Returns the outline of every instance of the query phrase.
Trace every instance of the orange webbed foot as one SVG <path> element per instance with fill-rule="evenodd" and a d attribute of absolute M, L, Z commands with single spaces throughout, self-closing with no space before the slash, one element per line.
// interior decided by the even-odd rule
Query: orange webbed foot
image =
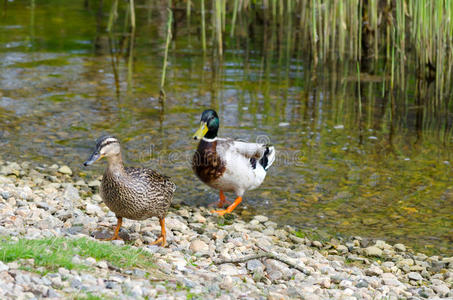
<path fill-rule="evenodd" d="M 241 202 L 242 201 L 242 197 L 240 196 L 236 198 L 236 199 L 227 209 L 223 210 L 214 210 L 210 212 L 215 213 L 216 213 L 221 216 L 223 216 L 227 213 L 231 213 Z"/>
<path fill-rule="evenodd" d="M 108 238 L 100 239 L 100 240 L 105 241 L 120 240 L 124 240 L 118 236 L 120 235 L 115 236 L 114 234 L 112 237 Z"/>
<path fill-rule="evenodd" d="M 165 237 L 161 236 L 153 242 L 152 241 L 151 245 L 156 245 L 160 244 L 161 247 L 165 247 L 166 243 L 166 241 Z"/>
<path fill-rule="evenodd" d="M 107 241 L 118 240 L 122 240 L 119 236 L 119 232 L 122 225 L 122 217 L 117 217 L 117 225 L 114 232 L 113 236 L 109 238 L 103 239 L 100 240 Z"/>
<path fill-rule="evenodd" d="M 166 236 L 165 223 L 165 219 L 163 218 L 161 219 L 159 219 L 159 220 L 161 227 L 161 234 L 158 239 L 151 243 L 151 245 L 155 245 L 160 244 L 161 247 L 165 247 L 166 245 Z"/>

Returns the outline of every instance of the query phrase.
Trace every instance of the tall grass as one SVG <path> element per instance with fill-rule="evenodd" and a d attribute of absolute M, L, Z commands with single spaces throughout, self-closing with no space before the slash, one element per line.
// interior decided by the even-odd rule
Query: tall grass
<path fill-rule="evenodd" d="M 171 9 L 168 9 L 168 10 L 167 33 L 165 47 L 162 72 L 161 78 L 160 91 L 160 100 L 163 104 L 164 103 L 166 99 L 166 94 L 164 89 L 165 83 L 167 66 L 168 62 L 168 51 L 170 46 L 170 42 L 172 38 L 172 32 L 173 14 Z"/>
<path fill-rule="evenodd" d="M 263 51 L 269 51 L 278 56 L 279 62 L 285 58 L 287 62 L 292 58 L 309 57 L 314 66 L 350 61 L 354 66 L 356 61 L 369 60 L 374 67 L 380 61 L 385 61 L 385 66 L 369 68 L 363 72 L 386 73 L 382 78 L 391 78 L 390 86 L 405 90 L 407 72 L 414 72 L 420 80 L 435 80 L 437 97 L 440 101 L 451 94 L 450 84 L 453 62 L 453 5 L 450 0 L 358 0 L 342 1 L 320 0 L 236 0 L 188 1 L 175 2 L 158 1 L 153 4 L 157 8 L 152 11 L 156 13 L 162 13 L 167 5 L 178 11 L 185 11 L 187 22 L 179 23 L 188 25 L 190 34 L 199 36 L 204 54 L 211 47 L 221 56 L 225 51 L 238 46 L 238 40 L 247 43 L 251 40 L 265 39 L 267 48 Z M 112 0 L 113 4 L 108 24 L 109 31 L 115 19 L 117 0 Z M 135 16 L 129 18 L 133 27 Z M 133 14 L 134 10 L 129 8 L 129 13 Z M 133 0 L 128 3 L 133 7 Z"/>

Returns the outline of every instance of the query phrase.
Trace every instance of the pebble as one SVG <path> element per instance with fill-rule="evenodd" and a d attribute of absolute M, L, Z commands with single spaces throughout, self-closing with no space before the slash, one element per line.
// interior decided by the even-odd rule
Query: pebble
<path fill-rule="evenodd" d="M 86 207 L 85 210 L 88 215 L 92 215 L 99 216 L 105 215 L 104 214 L 102 210 L 98 205 L 89 203 L 85 205 L 87 206 Z"/>
<path fill-rule="evenodd" d="M 371 276 L 378 276 L 383 274 L 384 273 L 382 269 L 377 266 L 373 265 L 372 266 L 371 266 L 365 271 L 366 275 Z"/>
<path fill-rule="evenodd" d="M 9 266 L 5 264 L 1 261 L 0 262 L 0 272 L 7 271 L 9 270 Z"/>
<path fill-rule="evenodd" d="M 420 273 L 415 272 L 411 272 L 407 274 L 407 275 L 410 280 L 419 281 L 423 280 L 423 278 L 420 274 Z"/>
<path fill-rule="evenodd" d="M 0 298 L 61 298 L 76 294 L 83 298 L 95 297 L 118 299 L 185 299 L 193 297 L 199 299 L 372 299 L 411 299 L 452 297 L 453 269 L 451 257 L 429 256 L 419 253 L 415 255 L 402 244 L 391 245 L 384 241 L 354 237 L 345 242 L 334 240 L 324 243 L 294 236 L 292 227 L 282 228 L 265 216 L 254 216 L 250 222 L 243 221 L 240 217 L 219 224 L 219 218 L 211 215 L 206 208 L 190 207 L 179 204 L 178 209 L 172 208 L 166 219 L 167 231 L 167 248 L 145 244 L 154 240 L 161 230 L 155 218 L 139 221 L 125 220 L 122 233 L 128 233 L 132 241 L 127 246 L 145 251 L 155 258 L 155 268 L 145 268 L 139 264 L 123 269 L 118 268 L 108 256 L 97 261 L 94 257 L 87 257 L 82 250 L 70 259 L 76 268 L 69 270 L 61 266 L 54 271 L 42 266 L 35 266 L 34 260 L 20 260 L 7 263 L 0 261 Z M 0 236 L 7 236 L 13 241 L 24 238 L 40 239 L 44 237 L 89 238 L 90 233 L 105 229 L 110 235 L 116 221 L 114 213 L 101 210 L 102 200 L 97 190 L 100 185 L 100 180 L 79 179 L 74 184 L 69 176 L 55 176 L 55 172 L 64 167 L 54 166 L 52 170 L 25 168 L 13 163 L 0 163 L 0 201 L 5 200 L 0 208 L 0 220 L 8 220 L 0 223 Z M 269 251 L 301 268 L 304 273 L 279 260 L 255 256 L 263 251 Z M 217 264 L 213 262 L 228 259 L 239 259 L 237 263 Z M 104 242 L 116 246 L 125 245 L 123 240 Z M 46 275 L 25 271 L 24 267 L 34 269 Z M 338 197 L 350 197 L 339 193 Z"/>
<path fill-rule="evenodd" d="M 252 259 L 247 262 L 247 269 L 252 272 L 254 272 L 258 270 L 264 271 L 265 267 L 260 261 L 256 259 Z"/>
<path fill-rule="evenodd" d="M 58 172 L 64 174 L 68 175 L 72 175 L 72 171 L 68 166 L 65 165 L 61 166 L 58 170 Z"/>
<path fill-rule="evenodd" d="M 196 239 L 196 240 L 191 241 L 190 245 L 189 247 L 192 252 L 197 253 L 208 253 L 209 249 L 209 247 L 204 241 Z"/>
<path fill-rule="evenodd" d="M 222 289 L 227 290 L 231 290 L 233 287 L 233 280 L 231 276 L 225 276 L 221 283 L 221 285 L 220 285 Z"/>
<path fill-rule="evenodd" d="M 101 185 L 101 181 L 97 180 L 93 180 L 88 182 L 88 186 L 92 188 L 99 188 Z"/>
<path fill-rule="evenodd" d="M 406 248 L 405 245 L 401 244 L 397 243 L 399 244 L 396 244 L 393 246 L 395 250 L 399 251 L 400 252 L 406 252 Z"/>
<path fill-rule="evenodd" d="M 365 254 L 368 256 L 374 256 L 378 257 L 382 256 L 382 250 L 376 246 L 371 246 L 366 248 L 365 249 Z"/>
<path fill-rule="evenodd" d="M 432 286 L 432 289 L 441 297 L 446 297 L 450 290 L 447 286 L 446 284 L 438 284 L 440 285 L 436 285 Z"/>
<path fill-rule="evenodd" d="M 313 246 L 320 249 L 321 248 L 323 247 L 322 243 L 318 241 L 312 241 L 312 246 Z"/>
<path fill-rule="evenodd" d="M 259 222 L 264 223 L 268 221 L 269 219 L 268 217 L 261 215 L 258 215 L 254 216 L 254 219 L 258 221 Z"/>

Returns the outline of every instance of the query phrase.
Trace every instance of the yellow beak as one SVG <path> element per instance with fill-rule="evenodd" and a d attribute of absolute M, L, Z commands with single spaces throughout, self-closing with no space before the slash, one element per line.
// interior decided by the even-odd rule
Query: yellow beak
<path fill-rule="evenodd" d="M 206 122 L 201 122 L 200 127 L 195 133 L 193 137 L 193 139 L 198 140 L 196 139 L 201 139 L 205 136 L 208 131 L 208 128 Z"/>

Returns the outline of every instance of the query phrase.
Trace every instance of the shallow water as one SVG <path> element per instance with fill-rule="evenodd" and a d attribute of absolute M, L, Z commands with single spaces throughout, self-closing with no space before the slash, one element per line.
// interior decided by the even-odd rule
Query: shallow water
<path fill-rule="evenodd" d="M 30 160 L 39 164 L 68 163 L 78 176 L 94 176 L 101 173 L 102 165 L 87 169 L 80 166 L 92 149 L 96 138 L 107 132 L 121 138 L 125 159 L 129 164 L 150 166 L 172 176 L 178 185 L 178 198 L 192 205 L 205 205 L 218 199 L 216 193 L 199 183 L 191 171 L 189 162 L 196 144 L 191 138 L 203 109 L 210 107 L 218 110 L 221 120 L 220 136 L 272 142 L 280 152 L 266 179 L 259 190 L 248 192 L 237 211 L 245 216 L 263 214 L 280 223 L 344 236 L 357 235 L 404 243 L 427 252 L 453 253 L 453 226 L 452 135 L 453 105 L 436 103 L 434 86 L 408 75 L 406 89 L 392 92 L 386 78 L 363 69 L 358 82 L 357 65 L 348 63 L 314 67 L 301 55 L 282 60 L 279 51 L 268 54 L 258 40 L 231 42 L 221 61 L 210 52 L 203 54 L 196 29 L 188 30 L 183 21 L 177 22 L 175 36 L 170 49 L 166 83 L 167 100 L 163 108 L 158 98 L 165 39 L 165 15 L 152 11 L 150 19 L 146 8 L 137 7 L 137 29 L 134 47 L 130 52 L 129 39 L 118 33 L 110 38 L 105 32 L 109 8 L 103 7 L 103 14 L 91 1 L 86 8 L 83 1 L 71 1 L 61 5 L 58 1 L 32 2 L 12 1 L 1 11 L 0 26 L 0 142 L 2 159 Z"/>

